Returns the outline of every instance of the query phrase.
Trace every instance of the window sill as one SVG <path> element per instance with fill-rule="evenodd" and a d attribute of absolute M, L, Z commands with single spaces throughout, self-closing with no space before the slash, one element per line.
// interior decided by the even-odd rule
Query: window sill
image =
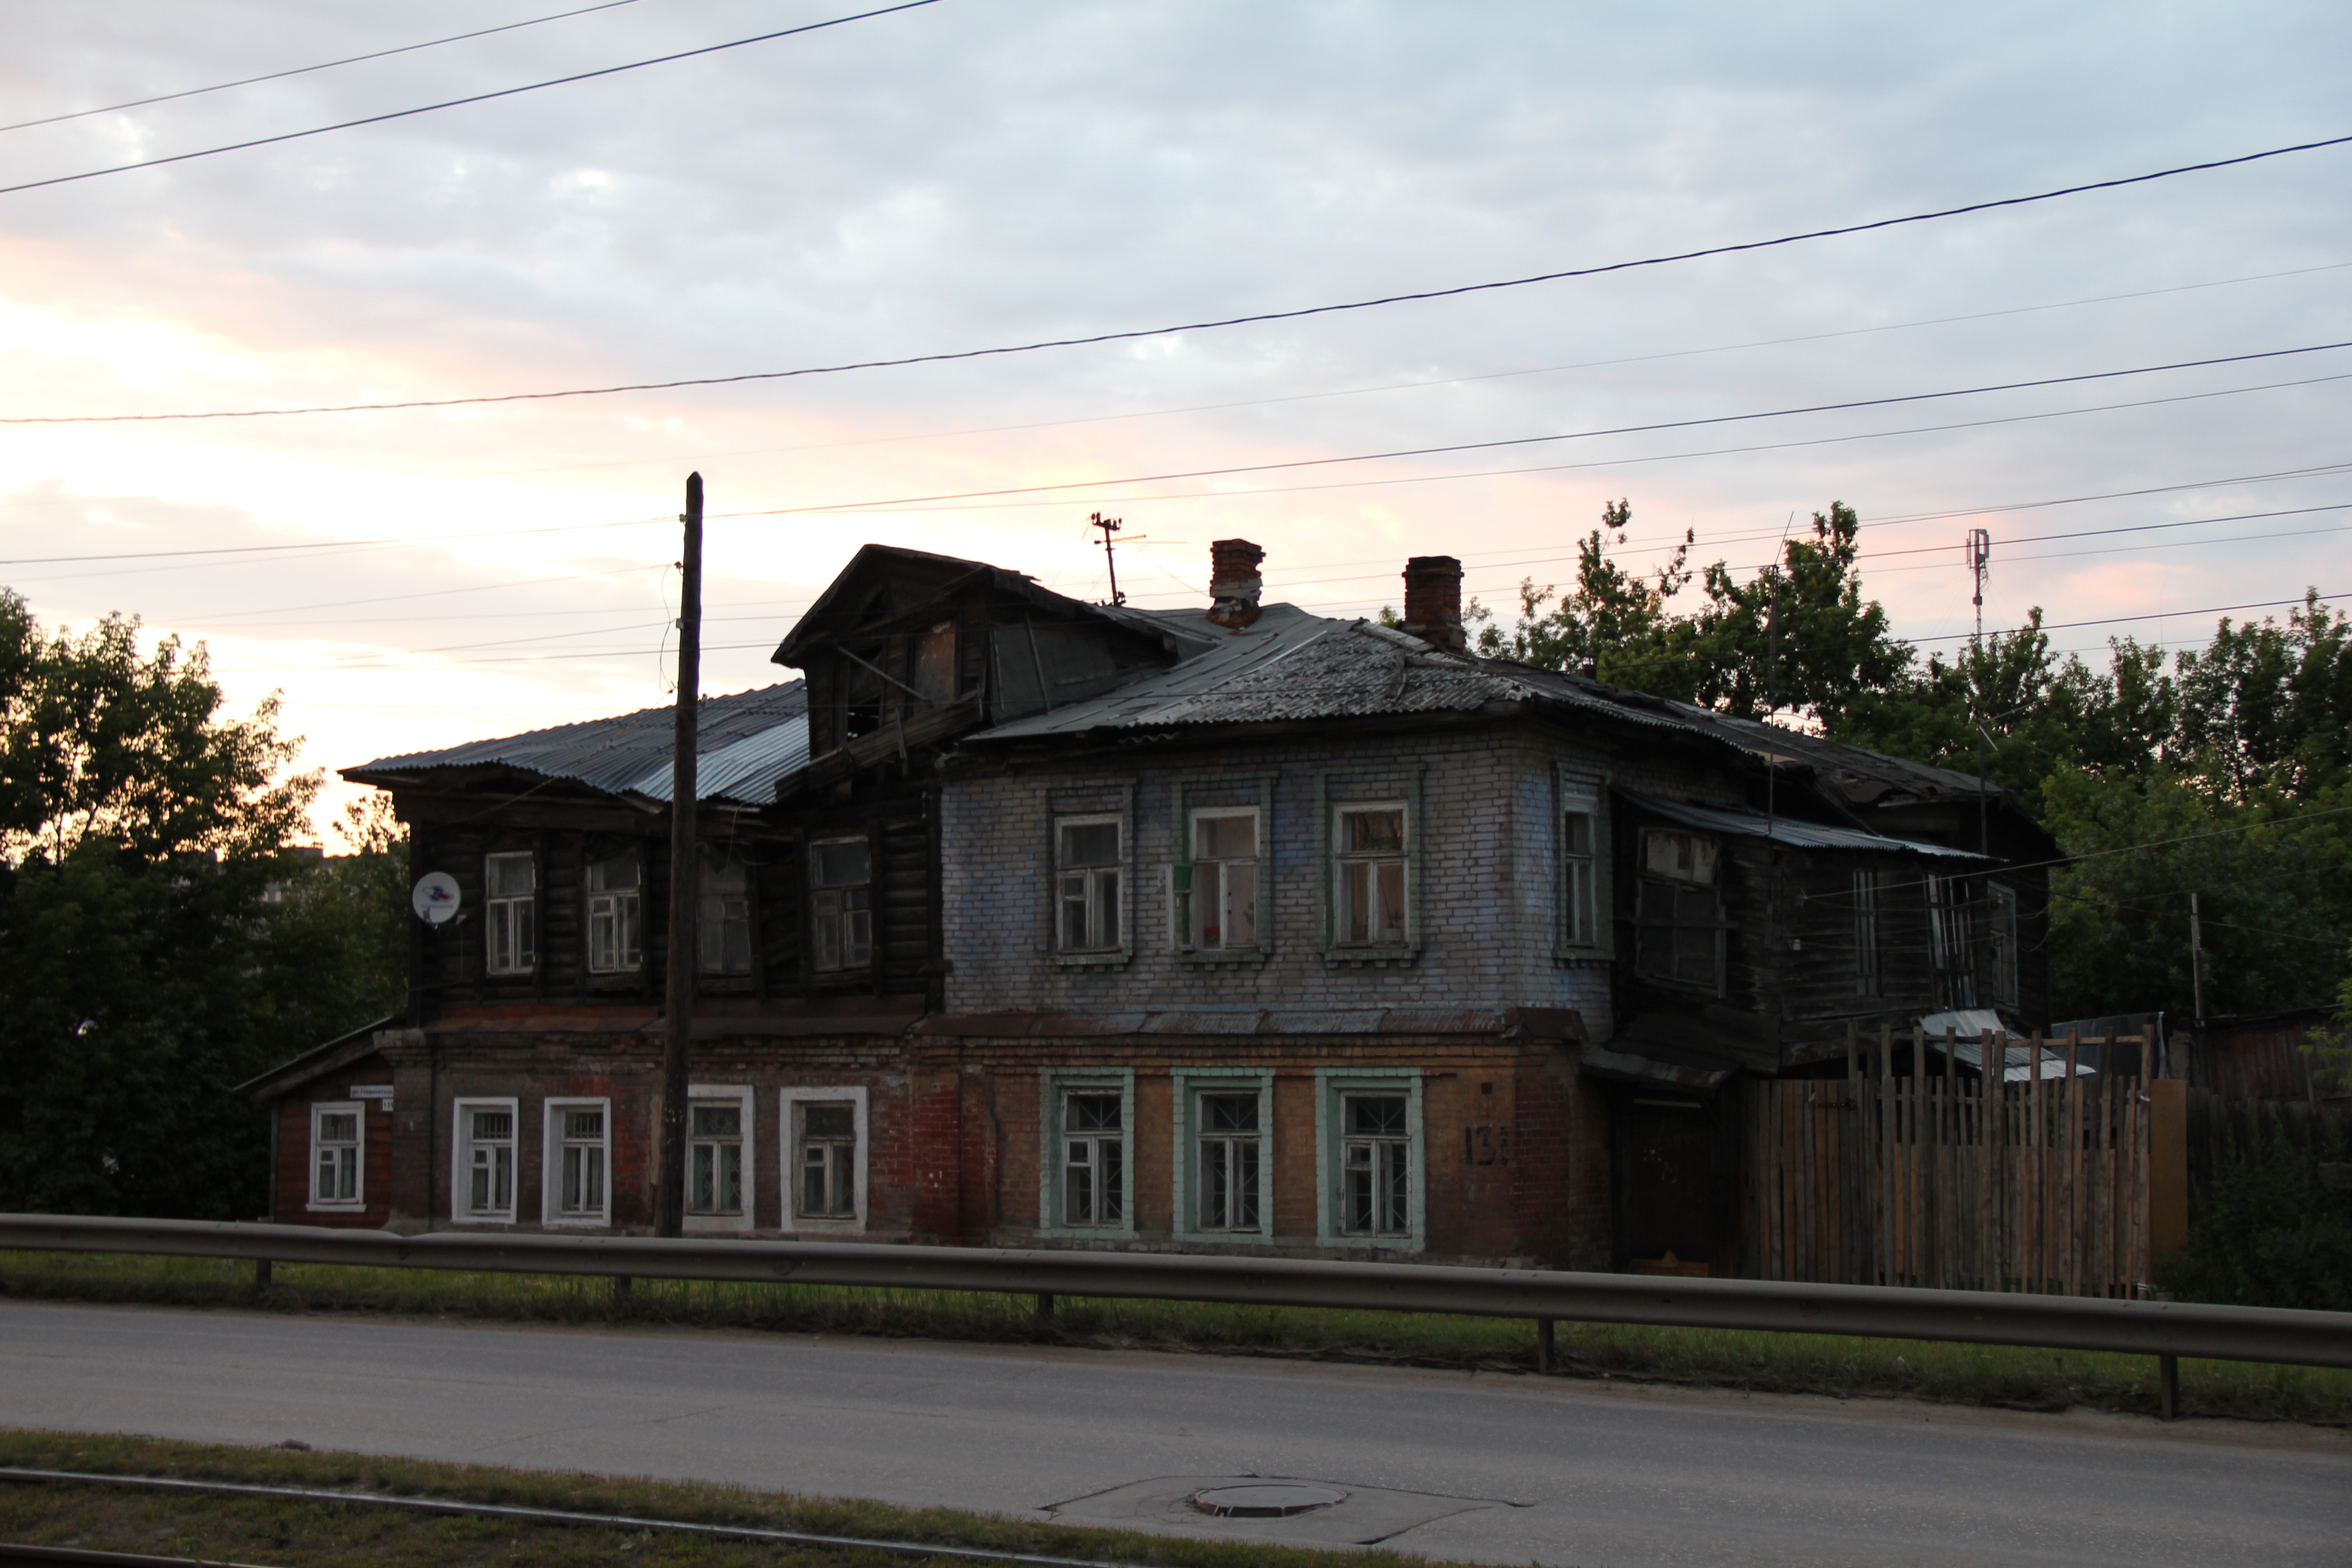
<path fill-rule="evenodd" d="M 602 1215 L 571 1215 L 550 1217 L 542 1223 L 545 1229 L 598 1229 L 610 1228 L 611 1222 L 608 1216 Z"/>
<path fill-rule="evenodd" d="M 449 1224 L 458 1226 L 513 1226 L 517 1222 L 512 1215 L 465 1215 L 452 1217 Z"/>
<path fill-rule="evenodd" d="M 1614 963 L 1612 957 L 1595 949 L 1563 949 L 1554 952 L 1553 961 L 1557 967 L 1592 969 L 1611 967 Z"/>
<path fill-rule="evenodd" d="M 1271 958 L 1270 951 L 1261 946 L 1223 950 L 1207 950 L 1198 949 L 1180 950 L 1175 956 L 1179 966 L 1192 970 L 1237 970 L 1248 968 L 1262 968 Z"/>
<path fill-rule="evenodd" d="M 828 1218 L 796 1217 L 791 1220 L 784 1234 L 788 1236 L 832 1236 L 862 1235 L 866 1228 L 864 1222 L 853 1216 Z"/>
<path fill-rule="evenodd" d="M 339 1214 L 354 1215 L 366 1213 L 367 1205 L 364 1200 L 327 1202 L 312 1200 L 306 1203 L 306 1212 L 326 1214 Z"/>
<path fill-rule="evenodd" d="M 1052 960 L 1058 968 L 1101 968 L 1120 967 L 1131 963 L 1132 952 L 1123 951 L 1115 952 L 1089 953 L 1055 953 Z"/>

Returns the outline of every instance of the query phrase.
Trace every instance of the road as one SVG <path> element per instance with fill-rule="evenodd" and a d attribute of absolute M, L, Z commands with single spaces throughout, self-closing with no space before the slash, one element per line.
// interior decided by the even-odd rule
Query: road
<path fill-rule="evenodd" d="M 2352 1440 L 2302 1429 L 1963 1411 L 1907 1404 L 1703 1395 L 1571 1381 L 1237 1359 L 695 1331 L 509 1327 L 0 1301 L 0 1425 L 257 1444 L 296 1438 L 321 1448 L 520 1467 L 740 1483 L 757 1488 L 1315 1545 L 1379 1539 L 1394 1549 L 1449 1560 L 1628 1568 L 1703 1565 L 2178 1564 L 2352 1567 Z M 1195 1488 L 1248 1475 L 1331 1482 L 1347 1500 L 1290 1520 L 1215 1521 L 1187 1505 Z"/>

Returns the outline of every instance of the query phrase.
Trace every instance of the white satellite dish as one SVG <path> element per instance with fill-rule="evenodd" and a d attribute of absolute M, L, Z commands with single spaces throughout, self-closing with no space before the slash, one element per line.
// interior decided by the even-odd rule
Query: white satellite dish
<path fill-rule="evenodd" d="M 412 892 L 412 907 L 415 914 L 428 924 L 436 926 L 453 920 L 460 909 L 461 898 L 458 883 L 448 873 L 436 871 L 429 873 L 415 883 Z"/>

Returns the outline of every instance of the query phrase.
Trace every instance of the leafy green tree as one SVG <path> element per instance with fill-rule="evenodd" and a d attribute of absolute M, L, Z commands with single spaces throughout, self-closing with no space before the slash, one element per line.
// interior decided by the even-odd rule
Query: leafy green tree
<path fill-rule="evenodd" d="M 400 988 L 379 887 L 394 858 L 384 844 L 338 864 L 289 854 L 319 785 L 315 775 L 288 773 L 296 743 L 277 734 L 274 700 L 243 721 L 225 718 L 205 650 L 167 638 L 143 652 L 138 622 L 114 616 L 81 634 L 44 635 L 17 596 L 0 589 L 0 1206 L 19 1210 L 241 1216 L 260 1205 L 267 1136 L 259 1115 L 228 1090 L 276 1061 L 363 1021 Z"/>

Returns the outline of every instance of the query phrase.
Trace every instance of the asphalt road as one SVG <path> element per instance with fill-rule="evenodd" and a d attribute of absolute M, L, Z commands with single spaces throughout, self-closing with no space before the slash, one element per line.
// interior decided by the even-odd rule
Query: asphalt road
<path fill-rule="evenodd" d="M 1968 1412 L 1903 1404 L 1700 1396 L 1553 1380 L 1233 1359 L 678 1331 L 533 1329 L 0 1302 L 0 1425 L 261 1444 L 296 1437 L 318 1447 L 520 1467 L 724 1481 L 767 1489 L 1315 1544 L 1380 1539 L 1396 1550 L 1455 1560 L 1604 1568 L 1694 1564 L 2192 1564 L 2352 1565 L 2352 1441 L 2298 1430 Z M 1197 1487 L 1252 1474 L 1331 1482 L 1348 1500 L 1292 1520 L 1217 1521 L 1188 1506 Z"/>

